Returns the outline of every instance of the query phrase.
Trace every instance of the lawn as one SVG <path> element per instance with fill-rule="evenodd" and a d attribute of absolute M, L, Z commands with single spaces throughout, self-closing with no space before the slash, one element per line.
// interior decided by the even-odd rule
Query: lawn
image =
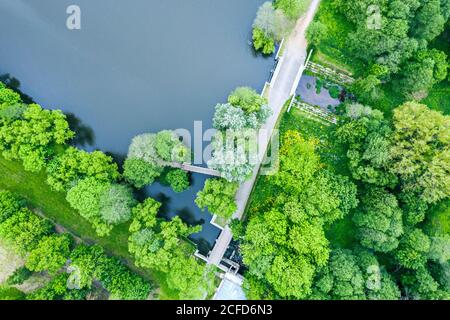
<path fill-rule="evenodd" d="M 64 193 L 56 192 L 52 191 L 46 183 L 46 176 L 44 172 L 36 174 L 25 171 L 20 163 L 7 161 L 0 156 L 0 170 L 1 174 L 0 183 L 0 189 L 9 190 L 21 196 L 27 201 L 27 205 L 41 213 L 55 224 L 60 225 L 73 235 L 80 238 L 85 242 L 91 244 L 97 243 L 103 247 L 107 253 L 121 258 L 124 263 L 137 273 L 141 275 L 148 280 L 155 283 L 161 287 L 159 299 L 177 299 L 176 293 L 169 290 L 166 285 L 164 273 L 150 272 L 146 270 L 138 268 L 133 264 L 133 259 L 128 252 L 128 223 L 116 226 L 108 237 L 99 237 L 89 223 L 80 216 L 66 201 Z"/>

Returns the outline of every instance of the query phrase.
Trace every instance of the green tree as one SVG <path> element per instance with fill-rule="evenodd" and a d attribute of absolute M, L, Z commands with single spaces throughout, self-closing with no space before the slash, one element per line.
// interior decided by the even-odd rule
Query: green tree
<path fill-rule="evenodd" d="M 141 159 L 132 159 L 126 159 L 124 163 L 124 172 L 123 174 L 126 180 L 137 188 L 141 188 L 145 186 L 153 183 L 155 179 L 159 177 L 162 171 L 162 167 L 158 166 L 152 163 L 147 162 Z"/>
<path fill-rule="evenodd" d="M 254 28 L 253 31 L 253 36 L 252 34 L 254 48 L 258 51 L 259 50 L 261 50 L 263 54 L 268 55 L 269 55 L 275 52 L 275 41 L 271 38 L 265 34 L 263 30 L 258 28 Z"/>
<path fill-rule="evenodd" d="M 37 216 L 29 210 L 25 208 L 23 208 L 4 221 L 0 225 L 0 238 L 15 248 L 19 254 L 24 255 L 34 249 L 42 238 L 50 233 L 52 229 L 52 226 L 50 222 Z"/>
<path fill-rule="evenodd" d="M 47 168 L 47 172 L 48 176 L 47 181 L 52 188 L 57 191 L 69 190 L 77 181 L 86 178 L 94 178 L 103 182 L 111 182 L 117 179 L 119 176 L 117 164 L 113 162 L 112 158 L 99 151 L 96 151 L 89 153 L 69 146 L 64 153 L 53 160 Z"/>
<path fill-rule="evenodd" d="M 97 245 L 89 246 L 82 244 L 74 249 L 70 254 L 71 263 L 69 268 L 70 274 L 68 281 L 70 287 L 80 289 L 86 288 L 90 289 L 95 278 L 100 278 L 99 271 L 100 267 L 105 261 L 106 257 L 103 248 Z"/>
<path fill-rule="evenodd" d="M 167 173 L 163 175 L 161 181 L 163 184 L 171 186 L 171 187 L 175 192 L 179 193 L 185 191 L 189 189 L 190 183 L 189 178 L 189 174 L 188 172 L 181 169 L 172 169 L 167 172 Z"/>
<path fill-rule="evenodd" d="M 450 180 L 448 179 L 449 163 L 448 159 L 449 155 L 449 142 L 450 118 L 438 112 L 431 110 L 424 105 L 414 102 L 408 102 L 394 110 L 393 121 L 394 128 L 393 137 L 393 144 L 390 151 L 393 161 L 391 171 L 401 177 L 403 190 L 417 193 L 419 198 L 425 202 L 431 204 L 436 203 L 450 195 Z"/>
<path fill-rule="evenodd" d="M 136 203 L 130 188 L 124 185 L 116 184 L 112 184 L 107 191 L 103 193 L 100 197 L 99 202 L 100 209 L 99 213 L 102 219 L 109 224 L 116 225 L 128 221 L 131 217 L 131 212 L 132 208 Z"/>
<path fill-rule="evenodd" d="M 6 88 L 4 84 L 0 81 L 0 111 L 3 107 L 17 104 L 21 102 L 21 98 L 19 94 L 10 89 Z"/>
<path fill-rule="evenodd" d="M 190 156 L 190 153 L 187 147 L 179 140 L 179 136 L 174 132 L 169 130 L 165 130 L 157 133 L 155 139 L 154 146 L 157 153 L 160 158 L 165 161 L 174 162 L 187 162 Z"/>
<path fill-rule="evenodd" d="M 147 198 L 144 202 L 137 205 L 132 211 L 132 216 L 133 218 L 129 228 L 129 231 L 132 233 L 137 232 L 142 229 L 148 228 L 150 229 L 156 226 L 157 222 L 157 213 L 161 206 L 161 203 L 151 198 Z"/>
<path fill-rule="evenodd" d="M 416 270 L 424 266 L 428 259 L 428 254 L 430 250 L 430 240 L 428 236 L 423 233 L 421 229 L 415 228 L 415 229 L 406 231 L 402 237 L 398 248 L 395 253 L 395 256 L 399 264 L 403 267 Z"/>
<path fill-rule="evenodd" d="M 313 21 L 309 26 L 307 29 L 306 34 L 307 39 L 309 44 L 316 46 L 318 46 L 326 36 L 328 32 L 328 27 L 324 24 L 319 21 Z"/>
<path fill-rule="evenodd" d="M 279 9 L 283 11 L 289 19 L 294 20 L 296 20 L 302 13 L 302 12 L 306 7 L 308 3 L 307 1 L 301 0 L 275 0 L 275 1 L 274 5 L 276 9 Z"/>
<path fill-rule="evenodd" d="M 12 216 L 14 214 L 21 209 L 22 206 L 20 201 L 18 200 L 14 194 L 9 191 L 0 191 L 0 223 L 1 223 Z"/>
<path fill-rule="evenodd" d="M 26 266 L 29 270 L 37 272 L 43 271 L 47 271 L 51 274 L 55 274 L 63 267 L 67 260 L 70 253 L 71 239 L 67 234 L 59 235 L 54 234 L 54 235 L 47 236 L 41 239 L 37 245 L 30 253 L 27 258 Z"/>
<path fill-rule="evenodd" d="M 360 209 L 354 215 L 353 220 L 358 228 L 360 240 L 361 244 L 365 247 L 380 252 L 388 252 L 397 248 L 399 243 L 399 238 L 403 233 L 402 212 L 398 205 L 396 197 L 383 189 L 377 188 L 371 188 L 362 196 Z"/>
<path fill-rule="evenodd" d="M 38 104 L 31 104 L 23 113 L 20 119 L 17 119 L 0 126 L 0 151 L 3 157 L 9 160 L 22 160 L 25 170 L 34 172 L 38 172 L 45 167 L 47 158 L 53 153 L 53 148 L 57 145 L 61 145 L 65 143 L 75 135 L 70 129 L 64 114 L 58 110 L 53 111 L 42 109 Z"/>
<path fill-rule="evenodd" d="M 178 298 L 186 300 L 202 299 L 214 290 L 214 272 L 208 267 L 201 264 L 193 257 L 187 257 L 178 256 L 172 262 L 167 274 L 167 283 L 170 288 L 178 292 Z"/>
<path fill-rule="evenodd" d="M 231 183 L 223 179 L 208 179 L 205 183 L 203 190 L 199 191 L 195 200 L 195 202 L 199 208 L 203 210 L 208 207 L 208 211 L 221 217 L 230 218 L 237 209 L 237 205 L 235 200 L 235 196 L 238 188 L 238 183 Z"/>

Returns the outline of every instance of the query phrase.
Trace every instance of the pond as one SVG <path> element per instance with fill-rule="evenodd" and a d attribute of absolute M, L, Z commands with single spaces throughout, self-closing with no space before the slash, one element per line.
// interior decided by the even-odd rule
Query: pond
<path fill-rule="evenodd" d="M 314 106 L 319 106 L 325 111 L 335 111 L 335 107 L 339 105 L 341 101 L 339 96 L 342 91 L 342 87 L 317 77 L 309 75 L 303 75 L 301 79 L 296 93 L 300 96 L 301 100 L 305 102 Z"/>
<path fill-rule="evenodd" d="M 0 74 L 8 74 L 20 80 L 20 89 L 44 107 L 61 109 L 67 113 L 72 113 L 86 137 L 84 148 L 92 150 L 97 148 L 115 155 L 119 159 L 125 157 L 131 139 L 137 134 L 168 129 L 184 128 L 193 131 L 194 121 L 201 121 L 205 130 L 210 127 L 215 104 L 226 100 L 227 94 L 237 86 L 247 85 L 261 91 L 273 65 L 273 59 L 256 55 L 248 43 L 251 38 L 251 26 L 257 9 L 265 0 L 115 0 L 0 0 L 0 38 L 3 44 L 0 48 Z M 199 210 L 193 202 L 195 195 L 203 186 L 206 177 L 193 174 L 193 187 L 180 195 L 156 184 L 147 189 L 148 195 L 164 198 L 166 213 L 180 215 L 190 221 L 202 222 L 204 227 L 201 233 L 192 238 L 211 247 L 221 230 L 209 225 L 210 215 Z M 75 3 L 81 8 L 81 30 L 68 30 L 66 26 L 66 8 Z"/>

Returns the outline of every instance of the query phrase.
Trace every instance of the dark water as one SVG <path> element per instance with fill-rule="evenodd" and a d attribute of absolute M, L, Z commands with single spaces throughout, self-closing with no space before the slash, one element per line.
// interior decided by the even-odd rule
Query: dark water
<path fill-rule="evenodd" d="M 248 44 L 252 22 L 258 7 L 265 0 L 23 0 L 0 0 L 0 74 L 9 74 L 20 81 L 20 89 L 44 107 L 61 109 L 76 116 L 88 149 L 98 148 L 124 158 L 130 141 L 137 134 L 168 129 L 184 128 L 192 130 L 194 120 L 202 120 L 204 129 L 210 127 L 215 104 L 225 100 L 228 93 L 238 85 L 248 85 L 260 90 L 269 74 L 274 59 L 256 56 Z M 194 186 L 187 192 L 176 195 L 166 188 L 156 185 L 149 187 L 149 195 L 165 199 L 164 209 L 168 215 L 179 214 L 188 221 L 209 222 L 210 214 L 200 212 L 193 202 L 195 193 L 202 188 L 206 177 L 193 175 Z M 80 5 L 82 17 L 81 30 L 67 30 L 66 25 L 66 8 L 72 4 Z M 195 236 L 198 241 L 212 244 L 220 231 L 205 222 L 203 232 Z"/>

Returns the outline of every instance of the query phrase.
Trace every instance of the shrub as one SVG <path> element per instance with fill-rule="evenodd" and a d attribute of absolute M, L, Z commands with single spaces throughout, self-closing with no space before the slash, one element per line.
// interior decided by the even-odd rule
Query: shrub
<path fill-rule="evenodd" d="M 17 269 L 16 269 L 12 275 L 10 275 L 6 282 L 7 285 L 19 285 L 23 284 L 26 280 L 30 278 L 32 274 L 32 271 L 31 271 L 24 266 L 21 267 Z"/>

